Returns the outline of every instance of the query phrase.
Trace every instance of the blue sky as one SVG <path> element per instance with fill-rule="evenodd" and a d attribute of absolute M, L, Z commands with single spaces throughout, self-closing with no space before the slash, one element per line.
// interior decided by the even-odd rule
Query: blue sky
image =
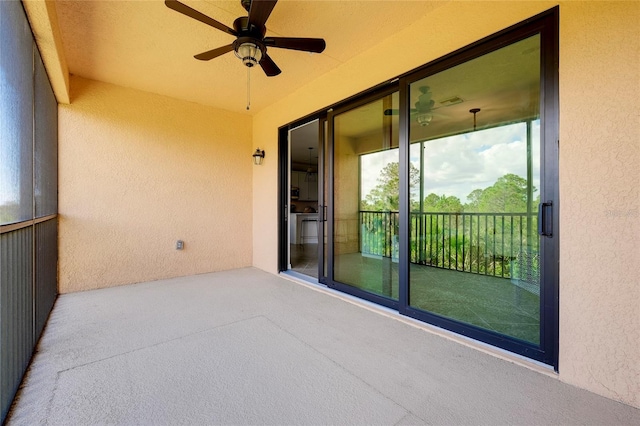
<path fill-rule="evenodd" d="M 526 149 L 526 123 L 517 123 L 509 125 L 433 140 L 424 143 L 425 154 L 424 195 L 434 193 L 438 195 L 457 196 L 463 203 L 467 202 L 467 195 L 475 189 L 483 189 L 492 185 L 500 177 L 508 173 L 512 173 L 527 178 Z M 395 149 L 361 156 L 361 190 L 363 199 L 376 186 L 379 175 L 387 163 L 398 161 L 398 150 Z M 533 186 L 540 189 L 540 128 L 539 121 L 534 121 L 532 127 L 532 152 Z M 411 146 L 410 160 L 416 168 L 420 168 L 420 143 Z M 418 200 L 418 187 L 412 193 L 412 197 Z"/>

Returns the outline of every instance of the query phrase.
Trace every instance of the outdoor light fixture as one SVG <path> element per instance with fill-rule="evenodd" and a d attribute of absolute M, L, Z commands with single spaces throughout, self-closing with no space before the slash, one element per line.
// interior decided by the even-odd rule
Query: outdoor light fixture
<path fill-rule="evenodd" d="M 264 150 L 260 150 L 258 147 L 253 155 L 253 161 L 255 165 L 261 165 L 265 156 L 265 152 Z"/>

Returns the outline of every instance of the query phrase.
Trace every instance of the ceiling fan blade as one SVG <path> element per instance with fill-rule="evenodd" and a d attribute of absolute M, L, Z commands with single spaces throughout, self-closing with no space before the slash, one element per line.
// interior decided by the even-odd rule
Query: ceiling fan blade
<path fill-rule="evenodd" d="M 266 22 L 277 2 L 277 0 L 252 0 L 249 12 L 249 19 L 248 21 L 250 25 L 253 25 L 258 28 L 262 28 Z"/>
<path fill-rule="evenodd" d="M 266 75 L 270 77 L 275 76 L 282 72 L 272 59 L 265 53 L 259 63 Z"/>
<path fill-rule="evenodd" d="M 399 109 L 385 109 L 384 111 L 384 115 L 388 116 L 391 115 L 399 115 L 400 111 Z M 410 111 L 411 114 L 414 114 L 418 112 L 418 110 L 414 108 L 411 108 Z"/>
<path fill-rule="evenodd" d="M 279 37 L 268 37 L 263 39 L 263 43 L 267 46 L 288 49 L 305 51 L 319 53 L 323 52 L 326 46 L 326 43 L 324 39 L 314 38 L 301 38 Z"/>
<path fill-rule="evenodd" d="M 194 56 L 195 58 L 203 61 L 207 61 L 215 58 L 229 52 L 234 49 L 233 43 L 228 45 L 224 46 L 204 52 Z"/>
<path fill-rule="evenodd" d="M 197 20 L 213 27 L 234 36 L 237 36 L 237 32 L 231 28 L 223 24 L 180 2 L 176 0 L 165 0 L 165 5 L 171 9 Z"/>

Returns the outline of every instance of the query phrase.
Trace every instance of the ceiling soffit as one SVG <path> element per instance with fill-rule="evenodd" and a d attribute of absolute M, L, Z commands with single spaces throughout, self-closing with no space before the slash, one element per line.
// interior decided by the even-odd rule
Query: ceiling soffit
<path fill-rule="evenodd" d="M 69 72 L 77 76 L 168 96 L 232 111 L 246 112 L 247 90 L 247 69 L 231 52 L 210 61 L 200 61 L 192 58 L 196 54 L 231 43 L 234 37 L 167 8 L 162 0 L 134 1 L 56 1 L 58 20 Z M 279 0 L 267 22 L 267 36 L 304 37 L 318 37 L 326 39 L 327 47 L 321 55 L 270 47 L 269 54 L 283 71 L 278 77 L 266 77 L 260 68 L 251 70 L 251 113 L 255 113 L 291 93 L 414 22 L 435 8 L 438 2 L 414 1 L 309 1 Z M 202 1 L 184 0 L 185 4 L 231 27 L 235 18 L 246 14 L 239 1 Z"/>

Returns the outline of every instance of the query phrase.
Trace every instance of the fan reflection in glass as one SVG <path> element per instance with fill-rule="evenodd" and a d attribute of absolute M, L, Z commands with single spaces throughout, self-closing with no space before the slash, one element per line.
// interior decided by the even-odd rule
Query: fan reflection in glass
<path fill-rule="evenodd" d="M 309 167 L 307 168 L 304 181 L 307 182 L 317 182 L 317 174 L 318 173 L 314 172 L 312 160 L 312 153 L 313 147 L 309 147 Z"/>

